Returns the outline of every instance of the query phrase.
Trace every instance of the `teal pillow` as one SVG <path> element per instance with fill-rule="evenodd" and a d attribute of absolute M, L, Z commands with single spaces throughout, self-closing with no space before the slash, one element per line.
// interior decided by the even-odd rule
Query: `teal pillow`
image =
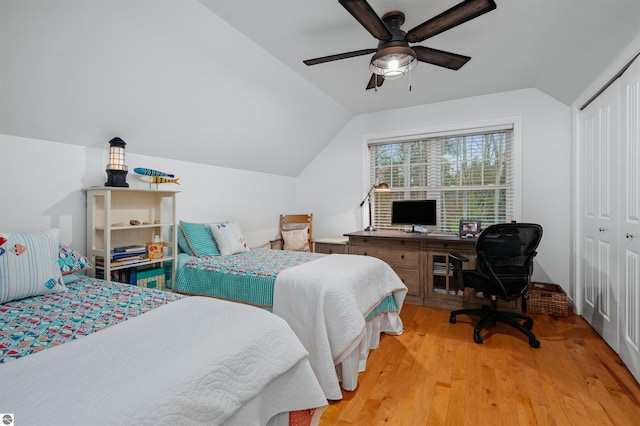
<path fill-rule="evenodd" d="M 62 277 L 65 285 L 70 284 L 79 280 L 80 278 L 81 277 L 73 273 L 65 275 L 62 276 Z"/>
<path fill-rule="evenodd" d="M 186 239 L 182 230 L 182 227 L 179 225 L 177 228 L 177 236 L 178 252 L 181 253 L 185 253 L 191 256 L 194 256 L 194 254 L 191 250 Z M 173 224 L 171 227 L 171 235 L 173 232 Z"/>
<path fill-rule="evenodd" d="M 198 257 L 211 256 L 219 256 L 220 253 L 212 235 L 211 231 L 207 225 L 200 223 L 191 223 L 180 221 L 180 230 L 184 237 L 189 251 L 182 249 L 188 254 L 190 250 L 193 255 Z"/>

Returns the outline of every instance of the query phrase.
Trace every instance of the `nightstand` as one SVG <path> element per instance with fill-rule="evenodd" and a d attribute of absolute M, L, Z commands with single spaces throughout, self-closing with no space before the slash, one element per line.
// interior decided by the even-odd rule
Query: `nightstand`
<path fill-rule="evenodd" d="M 335 254 L 349 254 L 348 243 L 348 237 L 335 237 L 331 238 L 318 239 L 314 241 L 315 245 L 314 250 L 316 253 Z"/>

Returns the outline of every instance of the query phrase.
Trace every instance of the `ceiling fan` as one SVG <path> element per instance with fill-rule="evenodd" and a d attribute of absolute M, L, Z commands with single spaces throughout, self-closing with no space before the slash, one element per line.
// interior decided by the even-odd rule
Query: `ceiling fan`
<path fill-rule="evenodd" d="M 470 60 L 470 57 L 422 46 L 409 46 L 409 43 L 415 43 L 420 42 L 477 17 L 497 8 L 496 3 L 492 0 L 465 0 L 440 14 L 426 21 L 405 33 L 401 27 L 405 20 L 405 14 L 399 11 L 390 11 L 380 18 L 366 0 L 339 0 L 340 4 L 374 37 L 379 40 L 378 47 L 374 49 L 366 49 L 331 55 L 302 61 L 308 66 L 375 53 L 371 60 L 369 68 L 373 72 L 366 89 L 376 88 L 382 85 L 385 79 L 394 79 L 402 77 L 405 73 L 414 68 L 418 61 L 429 63 L 450 69 L 457 70 Z"/>

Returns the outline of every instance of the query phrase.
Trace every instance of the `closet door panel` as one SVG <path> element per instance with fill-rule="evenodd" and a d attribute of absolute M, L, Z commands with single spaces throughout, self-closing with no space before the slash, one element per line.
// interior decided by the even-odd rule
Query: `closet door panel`
<path fill-rule="evenodd" d="M 620 243 L 624 255 L 620 267 L 622 302 L 620 308 L 621 323 L 619 341 L 620 347 L 619 354 L 636 379 L 640 382 L 640 59 L 636 59 L 635 63 L 621 76 L 621 113 L 620 134 L 621 146 L 620 155 L 621 195 Z"/>
<path fill-rule="evenodd" d="M 582 202 L 580 208 L 581 256 L 582 290 L 580 295 L 583 316 L 602 336 L 614 350 L 618 351 L 618 306 L 620 296 L 618 278 L 618 196 L 619 192 L 618 179 L 618 121 L 619 82 L 615 82 L 586 108 L 581 113 L 581 164 Z"/>

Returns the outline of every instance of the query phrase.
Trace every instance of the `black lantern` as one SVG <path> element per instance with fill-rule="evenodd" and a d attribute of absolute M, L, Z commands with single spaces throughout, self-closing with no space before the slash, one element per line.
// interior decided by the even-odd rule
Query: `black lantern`
<path fill-rule="evenodd" d="M 125 147 L 126 143 L 121 138 L 117 137 L 110 141 L 109 163 L 106 167 L 107 179 L 105 186 L 116 187 L 130 187 L 126 181 L 126 177 L 128 170 L 125 164 Z"/>

